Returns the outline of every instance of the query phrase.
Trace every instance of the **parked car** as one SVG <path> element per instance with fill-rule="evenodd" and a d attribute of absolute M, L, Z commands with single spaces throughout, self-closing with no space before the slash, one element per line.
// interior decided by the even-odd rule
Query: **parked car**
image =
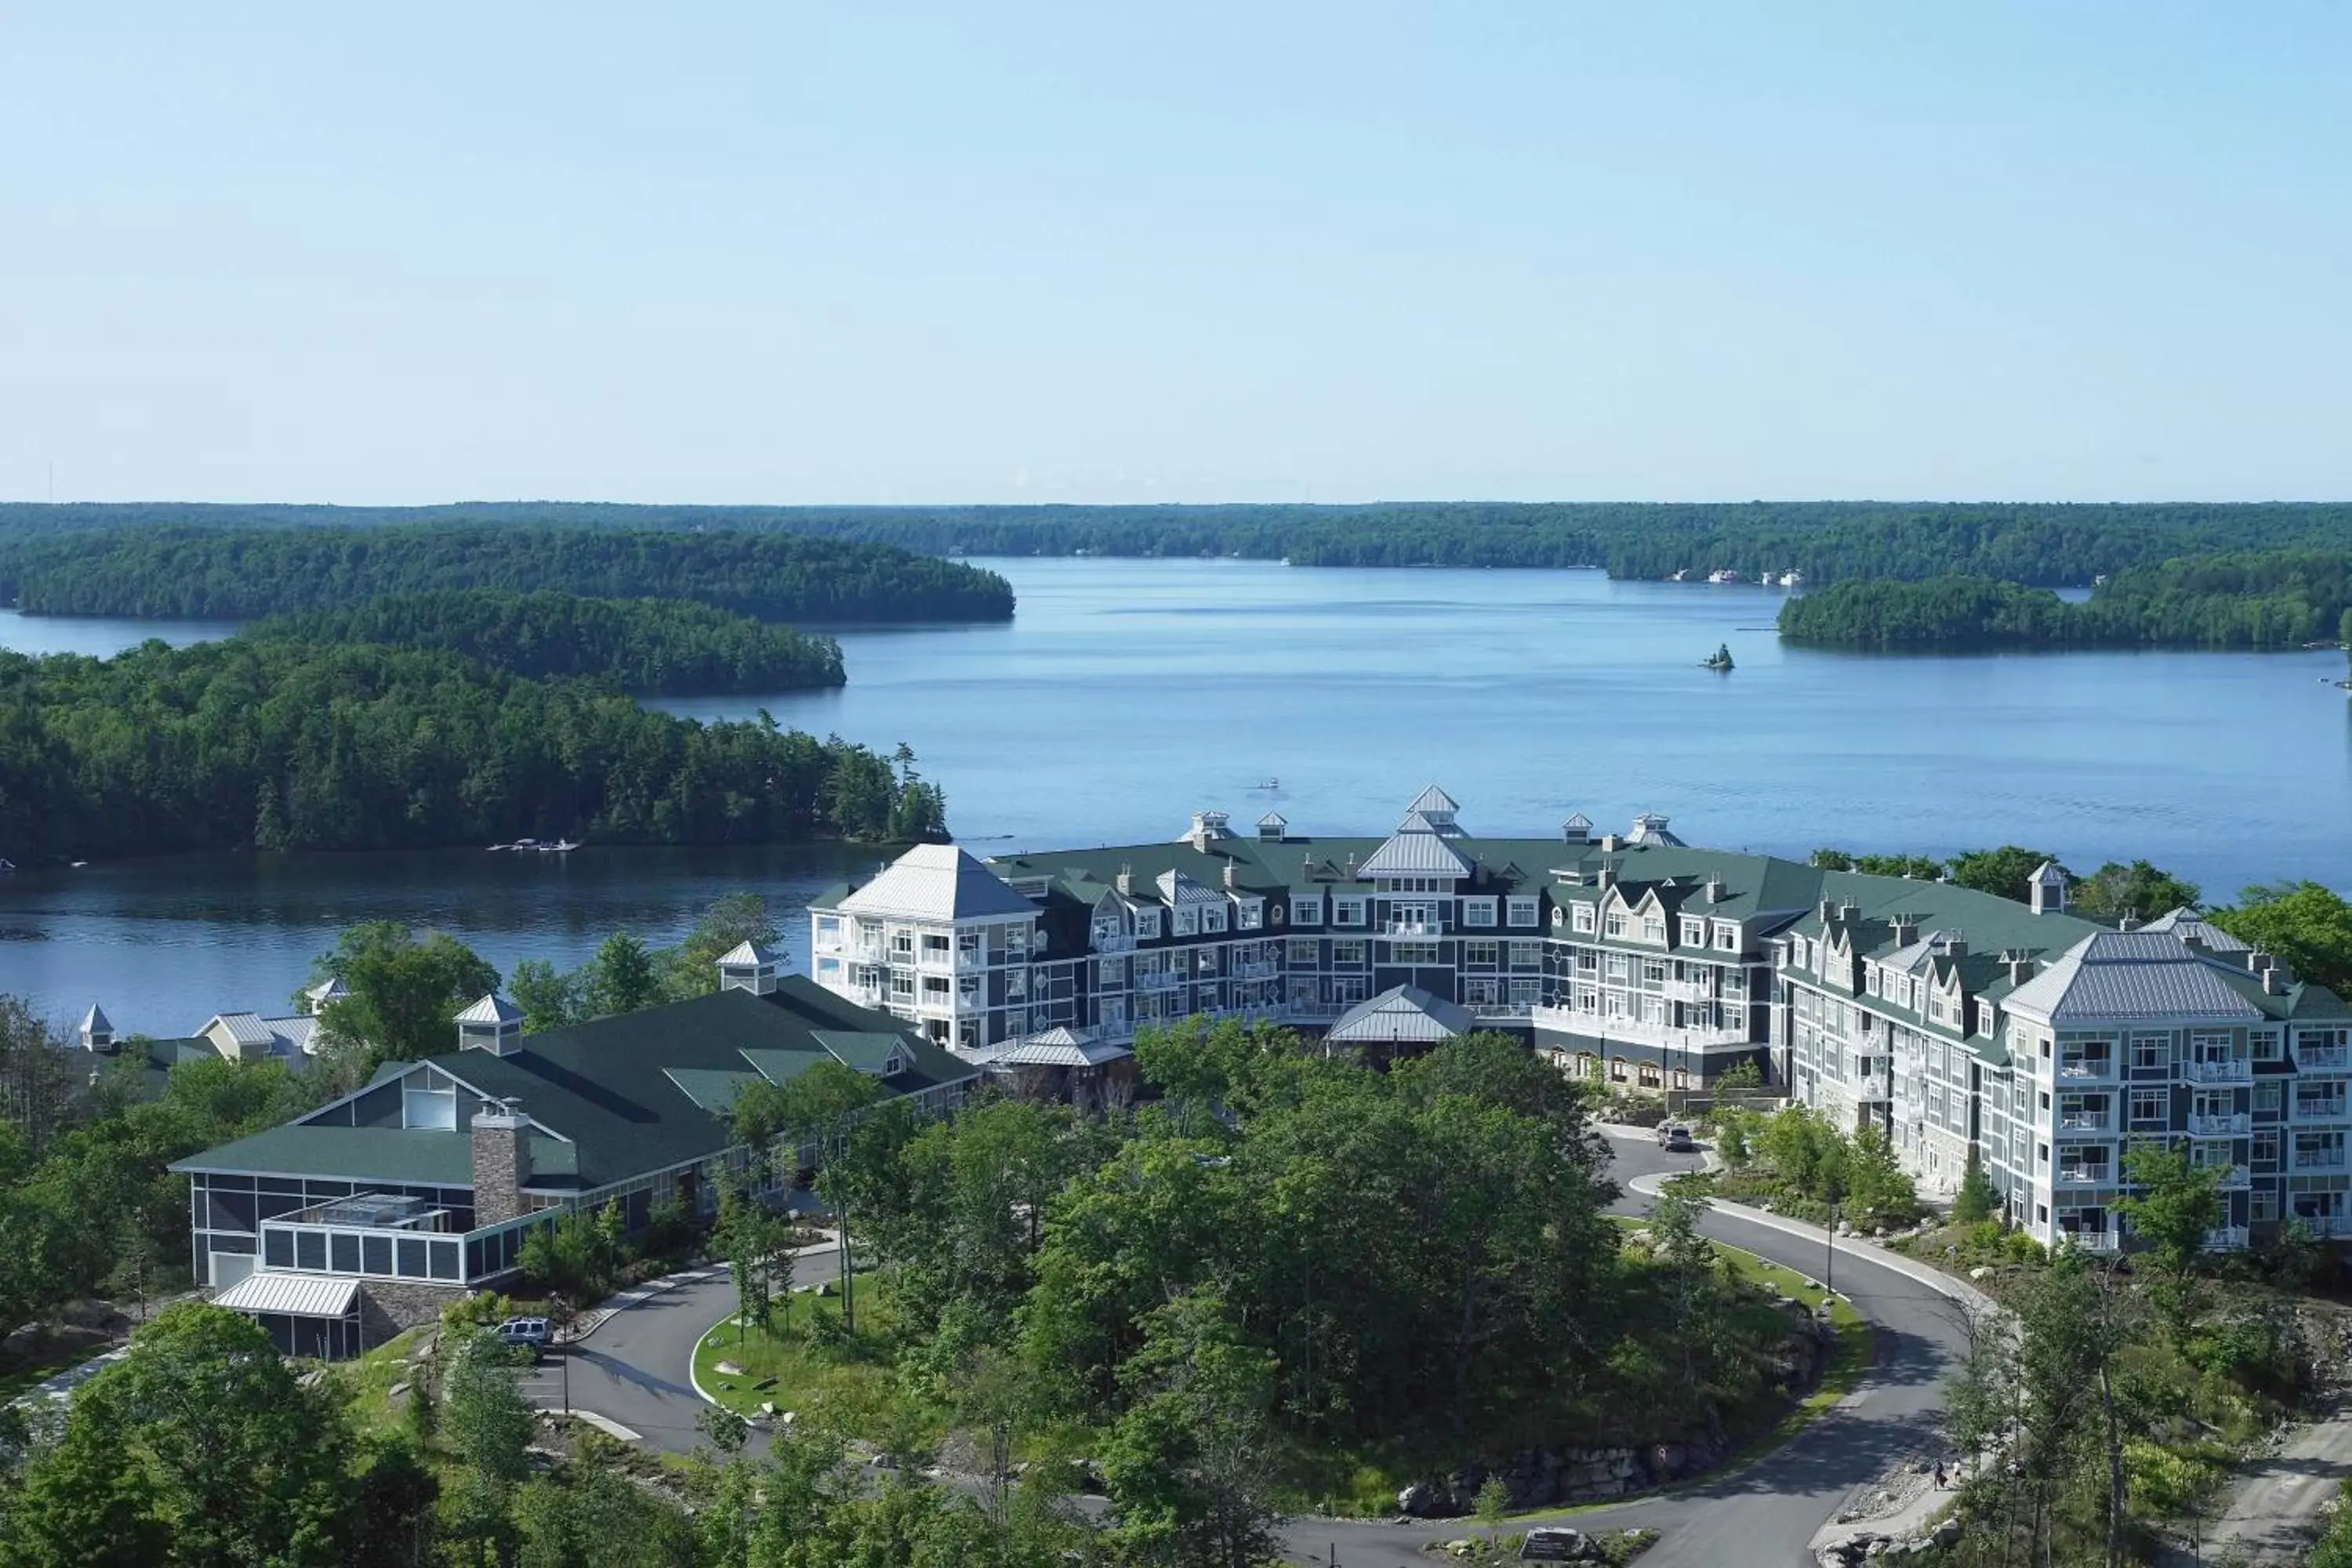
<path fill-rule="evenodd" d="M 1690 1127 L 1683 1123 L 1670 1121 L 1660 1124 L 1656 1131 L 1656 1140 L 1658 1146 L 1670 1152 L 1687 1152 L 1696 1151 L 1696 1147 Z"/>
<path fill-rule="evenodd" d="M 541 1359 L 551 1342 L 551 1328 L 545 1317 L 516 1317 L 501 1322 L 491 1331 L 504 1343 L 510 1347 L 528 1351 L 534 1363 Z"/>

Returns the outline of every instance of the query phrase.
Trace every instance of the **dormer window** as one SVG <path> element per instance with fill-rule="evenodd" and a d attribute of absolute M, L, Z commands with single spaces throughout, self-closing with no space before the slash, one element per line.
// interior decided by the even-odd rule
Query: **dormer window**
<path fill-rule="evenodd" d="M 1573 904 L 1572 929 L 1578 932 L 1591 934 L 1594 930 L 1594 911 L 1592 906 L 1582 903 Z"/>
<path fill-rule="evenodd" d="M 1203 907 L 1199 911 L 1202 931 L 1212 932 L 1222 932 L 1227 928 L 1226 910 L 1223 907 L 1212 905 Z"/>
<path fill-rule="evenodd" d="M 1142 906 L 1136 909 L 1135 915 L 1136 931 L 1139 938 L 1158 939 L 1161 932 L 1160 911 L 1156 906 Z"/>
<path fill-rule="evenodd" d="M 1314 897 L 1293 898 L 1290 902 L 1291 922 L 1295 925 L 1315 925 L 1322 923 L 1321 899 Z"/>
<path fill-rule="evenodd" d="M 1685 946 L 1704 946 L 1706 942 L 1706 925 L 1703 920 L 1685 918 L 1680 922 L 1680 941 Z"/>
<path fill-rule="evenodd" d="M 1651 914 L 1643 917 L 1642 935 L 1643 941 L 1664 946 L 1666 942 L 1666 922 L 1664 915 Z"/>
<path fill-rule="evenodd" d="M 1628 921 L 1625 912 L 1621 910 L 1610 910 L 1604 919 L 1604 934 L 1613 937 L 1622 937 L 1628 930 Z"/>
<path fill-rule="evenodd" d="M 1738 952 L 1739 946 L 1739 933 L 1738 924 L 1728 921 L 1717 921 L 1715 928 L 1715 945 L 1718 951 Z"/>
<path fill-rule="evenodd" d="M 1491 898 L 1468 898 L 1462 901 L 1464 923 L 1468 927 L 1491 928 L 1496 924 L 1496 900 Z"/>
<path fill-rule="evenodd" d="M 1511 897 L 1507 901 L 1507 916 L 1509 925 L 1515 928 L 1531 928 L 1539 925 L 1539 900 L 1535 897 Z"/>
<path fill-rule="evenodd" d="M 1179 937 L 1197 935 L 1199 913 L 1194 907 L 1180 907 L 1172 911 L 1172 934 Z"/>
<path fill-rule="evenodd" d="M 1256 930 L 1261 928 L 1263 921 L 1263 906 L 1259 901 L 1253 900 L 1242 902 L 1236 906 L 1236 928 L 1240 930 Z"/>

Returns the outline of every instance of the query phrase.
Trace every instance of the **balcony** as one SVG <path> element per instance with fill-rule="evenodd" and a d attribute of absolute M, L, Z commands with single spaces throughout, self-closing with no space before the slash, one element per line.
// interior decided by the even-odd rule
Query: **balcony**
<path fill-rule="evenodd" d="M 2352 1237 L 2352 1215 L 2311 1215 L 2297 1213 L 2290 1215 L 2288 1218 L 2299 1222 L 2315 1237 L 2339 1238 Z"/>
<path fill-rule="evenodd" d="M 2053 1186 L 2063 1188 L 2084 1188 L 2113 1185 L 2115 1179 L 2113 1166 L 2103 1164 L 2064 1164 L 2057 1167 L 2053 1177 Z"/>
<path fill-rule="evenodd" d="M 2183 1077 L 2192 1082 L 2215 1083 L 2242 1083 L 2251 1081 L 2251 1060 L 2243 1058 L 2182 1061 L 2179 1067 Z"/>
<path fill-rule="evenodd" d="M 2110 1117 L 2104 1111 L 2076 1110 L 2061 1112 L 2057 1124 L 2059 1131 L 2068 1133 L 2104 1133 L 2109 1130 Z"/>
<path fill-rule="evenodd" d="M 1092 949 L 1095 952 L 1108 954 L 1129 952 L 1135 948 L 1136 941 L 1133 935 L 1121 931 L 1106 931 L 1097 929 L 1092 935 Z"/>
<path fill-rule="evenodd" d="M 2076 1250 L 2097 1254 L 2111 1254 L 2119 1250 L 2120 1237 L 2116 1231 L 2104 1229 L 2095 1230 L 2074 1230 L 2063 1226 L 2058 1231 L 2059 1240 Z"/>
<path fill-rule="evenodd" d="M 1172 988 L 1181 982 L 1181 976 L 1161 971 L 1137 974 L 1134 980 L 1134 988 L 1143 991 L 1160 991 Z"/>
<path fill-rule="evenodd" d="M 2072 1080 L 2112 1079 L 2115 1075 L 2115 1058 L 2109 1056 L 2064 1058 L 2058 1062 L 2056 1075 L 2060 1079 Z"/>
<path fill-rule="evenodd" d="M 1277 962 L 1270 959 L 1253 962 L 1234 963 L 1231 968 L 1231 977 L 1237 979 L 1253 979 L 1275 976 L 1280 969 Z"/>
<path fill-rule="evenodd" d="M 2220 1113 L 2191 1113 L 2187 1118 L 2187 1130 L 2192 1136 L 2206 1137 L 2242 1136 L 2251 1132 L 2251 1114 L 2240 1112 Z"/>
<path fill-rule="evenodd" d="M 1755 1043 L 1745 1029 L 1693 1029 L 1666 1025 L 1653 1025 L 1622 1018 L 1610 1019 L 1566 1007 L 1537 1005 L 1529 1009 L 1529 1020 L 1535 1026 L 1600 1041 L 1602 1045 L 1618 1042 L 1671 1048 L 1694 1049 Z"/>
<path fill-rule="evenodd" d="M 2305 1099 L 2299 1097 L 2293 1102 L 2292 1116 L 2295 1121 L 2338 1121 L 2352 1117 L 2352 1110 L 2343 1097 Z"/>
<path fill-rule="evenodd" d="M 2294 1054 L 2298 1067 L 2304 1070 L 2342 1070 L 2352 1067 L 2352 1047 L 2341 1046 L 2323 1047 L 2298 1045 Z"/>
<path fill-rule="evenodd" d="M 1433 920 L 1408 920 L 1391 919 L 1385 922 L 1382 929 L 1384 935 L 1391 937 L 1417 937 L 1434 938 L 1443 934 L 1442 922 Z"/>
<path fill-rule="evenodd" d="M 2319 1172 L 2338 1171 L 2346 1168 L 2346 1153 L 2342 1148 L 2298 1149 L 2292 1150 L 2290 1157 L 2292 1168 L 2300 1172 Z"/>
<path fill-rule="evenodd" d="M 2243 1226 L 2223 1226 L 2210 1230 L 2205 1235 L 2204 1248 L 2210 1251 L 2238 1250 L 2247 1247 L 2250 1240 L 2248 1228 Z"/>

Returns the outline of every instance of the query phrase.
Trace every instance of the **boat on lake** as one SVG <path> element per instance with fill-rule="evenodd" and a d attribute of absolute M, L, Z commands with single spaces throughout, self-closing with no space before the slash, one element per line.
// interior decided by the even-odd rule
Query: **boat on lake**
<path fill-rule="evenodd" d="M 1727 644 L 1719 645 L 1717 652 L 1703 662 L 1703 668 L 1722 672 L 1729 672 L 1736 667 Z"/>

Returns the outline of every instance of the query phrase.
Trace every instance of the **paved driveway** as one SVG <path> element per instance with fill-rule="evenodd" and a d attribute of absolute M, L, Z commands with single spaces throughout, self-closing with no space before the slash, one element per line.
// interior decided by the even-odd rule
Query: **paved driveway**
<path fill-rule="evenodd" d="M 1813 1561 L 1808 1543 L 1855 1489 L 1881 1475 L 1899 1456 L 1930 1453 L 1937 1446 L 1942 1381 L 1966 1342 L 1958 1310 L 1937 1291 L 1854 1248 L 1839 1248 L 1834 1282 L 1877 1330 L 1876 1360 L 1856 1392 L 1776 1452 L 1725 1479 L 1700 1481 L 1681 1492 L 1577 1515 L 1579 1528 L 1651 1527 L 1664 1538 L 1643 1560 L 1645 1568 L 1807 1568 Z M 698 1446 L 698 1400 L 688 1373 L 697 1339 L 734 1306 L 732 1287 L 724 1275 L 669 1290 L 621 1311 L 571 1352 L 571 1403 L 634 1431 L 653 1448 L 688 1453 Z M 1299 1519 L 1287 1530 L 1286 1545 L 1294 1562 L 1330 1563 L 1333 1549 L 1342 1568 L 1427 1568 L 1423 1542 L 1471 1533 L 1468 1521 L 1402 1525 Z M 1819 1278 L 1825 1263 L 1822 1239 L 1717 1213 L 1702 1222 L 1704 1233 Z M 1665 1156 L 1646 1138 L 1613 1142 L 1619 1182 L 1695 1168 L 1692 1156 Z M 794 1280 L 809 1285 L 837 1277 L 835 1253 L 798 1259 Z M 532 1384 L 543 1404 L 557 1404 L 552 1363 Z M 1640 1214 L 1648 1200 L 1630 1194 L 1618 1210 Z"/>

